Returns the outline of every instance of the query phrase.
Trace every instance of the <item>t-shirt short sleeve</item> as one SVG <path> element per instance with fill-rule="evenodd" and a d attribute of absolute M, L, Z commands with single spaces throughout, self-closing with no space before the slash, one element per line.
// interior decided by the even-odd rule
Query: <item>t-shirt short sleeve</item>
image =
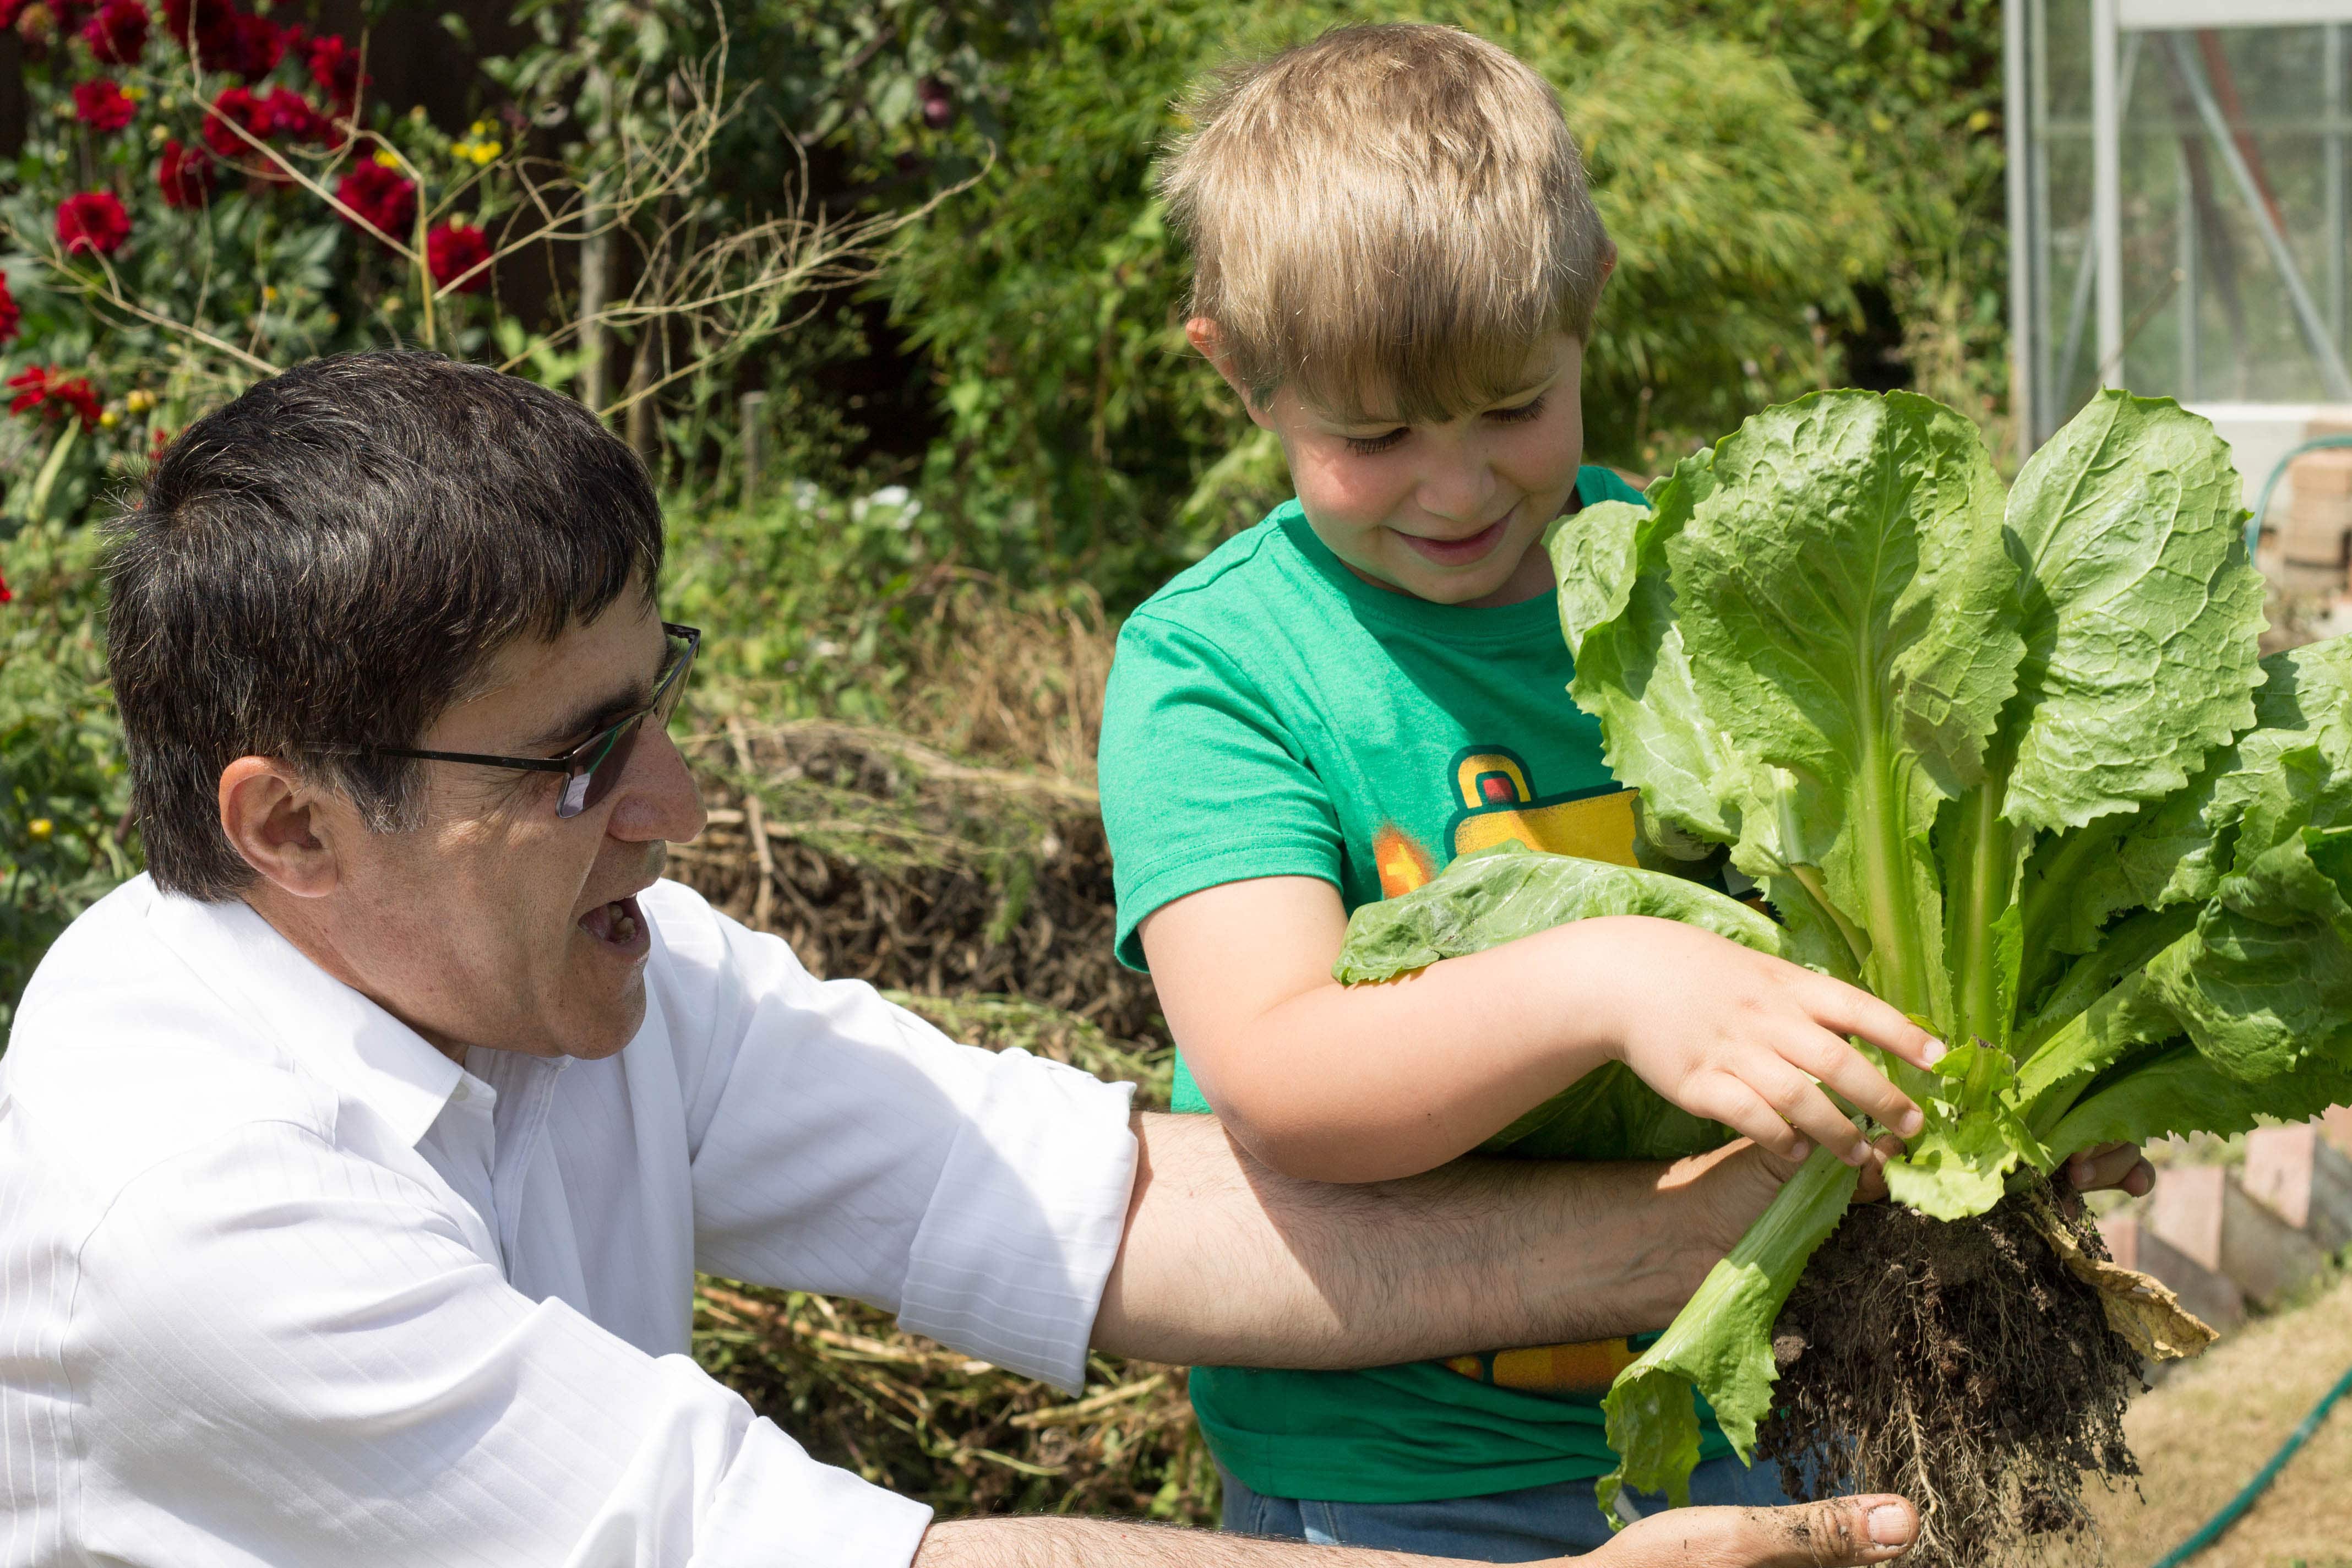
<path fill-rule="evenodd" d="M 1256 685 L 1209 637 L 1146 609 L 1130 617 L 1121 634 L 1108 686 L 1097 763 L 1103 815 L 1116 876 L 1118 958 L 1133 970 L 1147 968 L 1135 928 L 1153 911 L 1179 898 L 1229 882 L 1269 876 L 1311 876 L 1341 886 L 1344 847 L 1331 797 Z"/>

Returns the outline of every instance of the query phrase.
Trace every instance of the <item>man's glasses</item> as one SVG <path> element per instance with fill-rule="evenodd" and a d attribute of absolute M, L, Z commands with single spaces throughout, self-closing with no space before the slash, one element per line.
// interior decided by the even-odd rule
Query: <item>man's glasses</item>
<path fill-rule="evenodd" d="M 647 704 L 554 758 L 524 758 L 378 746 L 328 749 L 350 754 L 437 761 L 563 774 L 563 782 L 557 804 L 557 816 L 568 819 L 599 805 L 623 775 L 646 721 L 666 728 L 680 699 L 702 635 L 698 628 L 664 622 L 669 649 L 667 662 Z"/>

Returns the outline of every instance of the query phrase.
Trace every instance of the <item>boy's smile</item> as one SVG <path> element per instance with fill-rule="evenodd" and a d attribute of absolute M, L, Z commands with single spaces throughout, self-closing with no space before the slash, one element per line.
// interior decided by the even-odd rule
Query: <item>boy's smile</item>
<path fill-rule="evenodd" d="M 1307 520 L 1319 539 L 1358 576 L 1373 584 L 1436 603 L 1480 607 L 1519 602 L 1552 589 L 1550 561 L 1536 544 L 1571 497 L 1581 459 L 1580 341 L 1557 331 L 1535 344 L 1517 386 L 1486 408 L 1444 424 L 1347 423 L 1307 403 L 1286 385 L 1265 406 L 1250 405 L 1251 417 L 1281 440 Z"/>

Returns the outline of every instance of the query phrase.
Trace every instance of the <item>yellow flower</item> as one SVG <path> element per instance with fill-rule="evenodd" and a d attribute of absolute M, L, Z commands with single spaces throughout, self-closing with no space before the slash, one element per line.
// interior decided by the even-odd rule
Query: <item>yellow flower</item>
<path fill-rule="evenodd" d="M 27 831 L 30 837 L 37 842 L 47 840 L 53 833 L 54 826 L 50 819 L 44 817 L 32 819 L 27 825 Z"/>
<path fill-rule="evenodd" d="M 121 423 L 121 416 L 113 409 L 108 408 L 101 411 L 100 424 L 102 428 L 113 428 Z"/>
<path fill-rule="evenodd" d="M 266 285 L 263 291 L 263 297 L 265 303 L 275 303 L 278 298 L 278 291 L 275 286 L 269 286 Z"/>
<path fill-rule="evenodd" d="M 154 407 L 156 401 L 153 393 L 142 388 L 131 390 L 125 397 L 125 405 L 128 412 L 134 415 L 146 413 Z"/>
<path fill-rule="evenodd" d="M 123 88 L 121 96 L 133 102 L 143 101 L 148 95 L 145 89 L 134 85 Z"/>
<path fill-rule="evenodd" d="M 1992 123 L 1993 117 L 1990 110 L 1980 109 L 1969 114 L 1966 125 L 1971 132 L 1980 132 L 1988 129 Z"/>
<path fill-rule="evenodd" d="M 469 126 L 468 135 L 475 138 L 481 138 L 492 130 L 492 122 L 487 120 L 478 120 Z"/>

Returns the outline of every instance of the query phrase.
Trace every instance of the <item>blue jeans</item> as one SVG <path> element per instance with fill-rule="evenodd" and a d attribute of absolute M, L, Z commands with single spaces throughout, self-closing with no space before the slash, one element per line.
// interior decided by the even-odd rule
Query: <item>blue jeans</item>
<path fill-rule="evenodd" d="M 1268 1498 L 1252 1490 L 1220 1467 L 1223 1484 L 1223 1527 L 1231 1532 L 1493 1563 L 1524 1563 L 1595 1550 L 1613 1534 L 1595 1500 L 1593 1481 L 1576 1480 L 1469 1498 L 1408 1503 L 1353 1503 Z M 1693 1504 L 1776 1507 L 1790 1500 L 1780 1486 L 1776 1463 L 1749 1468 L 1729 1456 L 1699 1464 L 1691 1479 Z M 1667 1506 L 1664 1497 L 1633 1492 L 1631 1501 L 1643 1515 Z"/>

